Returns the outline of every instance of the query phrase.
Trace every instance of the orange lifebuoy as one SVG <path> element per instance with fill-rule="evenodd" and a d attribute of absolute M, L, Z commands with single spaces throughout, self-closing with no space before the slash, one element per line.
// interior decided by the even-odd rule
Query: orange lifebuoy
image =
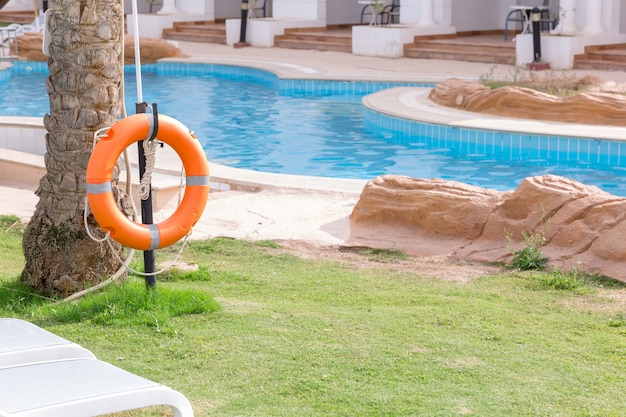
<path fill-rule="evenodd" d="M 113 194 L 111 182 L 113 170 L 120 155 L 128 146 L 151 136 L 153 127 L 153 116 L 149 114 L 136 114 L 120 120 L 109 129 L 105 137 L 101 138 L 95 146 L 88 163 L 86 174 L 86 189 L 88 202 L 95 219 L 105 232 L 109 233 L 111 238 L 128 247 L 140 250 L 152 250 L 169 246 L 184 237 L 199 219 L 205 207 L 209 192 L 209 170 L 206 156 L 200 144 L 193 134 L 181 123 L 174 119 L 165 115 L 158 115 L 158 131 L 156 135 L 159 140 L 171 146 L 179 156 L 184 166 L 186 174 L 186 185 L 181 203 L 172 215 L 160 223 L 148 225 L 137 223 L 126 217 L 118 207 Z"/>

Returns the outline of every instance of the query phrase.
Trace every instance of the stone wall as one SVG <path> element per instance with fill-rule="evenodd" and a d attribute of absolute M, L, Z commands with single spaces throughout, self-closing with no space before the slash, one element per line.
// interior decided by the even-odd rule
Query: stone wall
<path fill-rule="evenodd" d="M 429 99 L 438 104 L 448 107 L 466 111 L 516 118 L 602 125 L 626 126 L 626 97 L 621 90 L 613 92 L 610 87 L 618 87 L 613 85 L 593 85 L 595 91 L 581 93 L 565 97 L 559 97 L 530 89 L 513 86 L 508 86 L 492 89 L 477 82 L 469 82 L 452 78 L 439 83 L 431 91 Z M 599 80 L 581 79 L 579 88 L 587 88 L 586 83 L 599 83 Z M 574 82 L 572 88 L 577 88 Z"/>
<path fill-rule="evenodd" d="M 596 187 L 587 186 L 566 178 L 550 175 L 526 178 L 516 190 L 504 192 L 480 188 L 457 182 L 437 179 L 420 179 L 391 175 L 386 175 L 368 181 L 351 215 L 351 233 L 350 244 L 382 248 L 394 248 L 419 256 L 443 255 L 469 261 L 510 263 L 512 259 L 511 246 L 518 251 L 523 245 L 522 233 L 544 233 L 546 241 L 543 251 L 550 264 L 564 270 L 576 267 L 583 272 L 608 276 L 626 282 L 626 199 L 609 194 Z"/>

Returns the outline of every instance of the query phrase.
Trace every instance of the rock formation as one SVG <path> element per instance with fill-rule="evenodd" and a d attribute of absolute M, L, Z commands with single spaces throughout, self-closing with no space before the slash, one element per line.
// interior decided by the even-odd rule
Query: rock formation
<path fill-rule="evenodd" d="M 472 112 L 485 113 L 500 116 L 530 119 L 605 125 L 626 126 L 626 96 L 607 92 L 581 93 L 566 97 L 558 97 L 526 88 L 508 86 L 492 89 L 477 82 L 469 82 L 452 78 L 436 85 L 431 91 L 429 99 L 438 104 L 449 107 Z"/>
<path fill-rule="evenodd" d="M 143 64 L 154 63 L 161 58 L 177 58 L 186 56 L 182 51 L 170 43 L 161 39 L 141 38 L 140 41 L 141 60 Z M 18 37 L 17 39 L 18 49 L 18 54 L 20 58 L 32 61 L 47 61 L 47 56 L 42 53 L 43 33 L 30 32 Z M 133 64 L 135 56 L 134 47 L 134 41 L 132 37 L 125 37 L 124 60 L 125 64 Z"/>
<path fill-rule="evenodd" d="M 512 257 L 510 246 L 519 251 L 523 245 L 522 233 L 544 233 L 546 241 L 543 251 L 550 264 L 564 270 L 570 270 L 574 267 L 587 273 L 604 275 L 626 282 L 626 199 L 609 194 L 596 187 L 587 186 L 566 178 L 550 175 L 526 178 L 516 190 L 503 192 L 476 187 L 457 182 L 437 179 L 420 179 L 391 175 L 386 175 L 368 181 L 351 215 L 351 233 L 350 244 L 382 248 L 395 248 L 418 256 L 444 255 L 469 261 L 510 263 Z"/>

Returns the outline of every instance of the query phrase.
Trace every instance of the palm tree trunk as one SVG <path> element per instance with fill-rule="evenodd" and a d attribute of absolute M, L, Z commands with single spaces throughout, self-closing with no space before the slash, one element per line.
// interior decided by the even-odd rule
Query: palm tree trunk
<path fill-rule="evenodd" d="M 118 0 L 51 0 L 48 24 L 50 40 L 49 75 L 46 85 L 50 103 L 50 112 L 43 120 L 47 131 L 45 163 L 48 172 L 41 180 L 37 192 L 39 202 L 23 237 L 23 250 L 26 262 L 21 277 L 22 281 L 47 296 L 66 296 L 100 282 L 116 271 L 121 264 L 113 252 L 122 253 L 119 244 L 95 243 L 85 231 L 83 217 L 85 206 L 85 174 L 92 147 L 94 131 L 115 123 L 121 113 L 120 88 L 123 72 L 120 60 L 123 35 L 122 10 Z M 91 230 L 99 228 L 90 215 L 88 221 Z M 118 188 L 118 201 L 124 203 L 128 200 Z"/>

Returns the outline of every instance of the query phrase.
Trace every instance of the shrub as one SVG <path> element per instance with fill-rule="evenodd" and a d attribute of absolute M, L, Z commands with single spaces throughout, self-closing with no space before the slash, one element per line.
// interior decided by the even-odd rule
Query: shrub
<path fill-rule="evenodd" d="M 528 232 L 522 232 L 523 240 L 523 247 L 518 251 L 513 249 L 512 245 L 509 245 L 509 249 L 513 257 L 511 265 L 514 268 L 522 270 L 543 270 L 547 265 L 548 258 L 544 256 L 544 254 L 541 248 L 545 243 L 545 237 L 542 230 L 542 233 Z M 512 239 L 510 233 L 506 237 L 510 242 Z"/>

